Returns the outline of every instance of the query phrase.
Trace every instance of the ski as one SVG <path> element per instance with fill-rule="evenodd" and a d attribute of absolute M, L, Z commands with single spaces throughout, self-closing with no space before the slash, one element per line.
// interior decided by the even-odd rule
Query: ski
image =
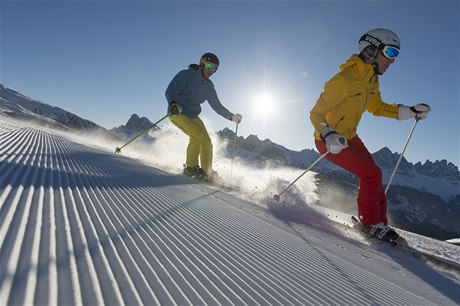
<path fill-rule="evenodd" d="M 205 184 L 206 185 L 219 188 L 226 190 L 233 191 L 238 191 L 239 187 L 236 185 L 227 182 L 219 176 L 208 177 L 202 176 L 191 176 L 187 174 L 183 173 L 184 176 L 193 180 L 194 181 Z"/>
<path fill-rule="evenodd" d="M 433 254 L 421 251 L 409 245 L 406 239 L 400 236 L 394 243 L 382 240 L 374 239 L 379 242 L 385 243 L 394 246 L 398 249 L 402 250 L 409 254 L 415 258 L 424 262 L 431 262 L 439 265 L 439 264 L 452 267 L 452 263 Z M 368 229 L 364 226 L 358 218 L 354 216 L 351 216 L 351 220 L 353 225 L 352 228 L 357 230 L 367 238 L 373 238 L 369 233 Z"/>

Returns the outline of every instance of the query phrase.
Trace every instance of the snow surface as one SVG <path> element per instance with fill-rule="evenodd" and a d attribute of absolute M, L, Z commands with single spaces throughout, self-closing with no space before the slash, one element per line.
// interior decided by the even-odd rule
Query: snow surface
<path fill-rule="evenodd" d="M 240 192 L 227 188 L 218 188 L 199 183 L 177 174 L 178 168 L 171 163 L 183 160 L 184 150 L 177 144 L 163 155 L 157 151 L 135 151 L 135 145 L 121 155 L 114 154 L 112 149 L 120 144 L 104 144 L 103 140 L 92 137 L 85 139 L 18 122 L 0 115 L 0 304 L 47 305 L 189 304 L 198 305 L 206 304 L 359 305 L 460 305 L 460 275 L 455 267 L 443 267 L 419 260 L 400 249 L 366 240 L 345 227 L 336 225 L 327 219 L 348 219 L 333 211 L 325 213 L 307 205 L 315 200 L 315 174 L 308 174 L 283 196 L 280 205 L 268 199 L 283 188 L 299 174 L 291 169 L 252 169 L 248 166 L 238 165 L 229 176 L 229 161 L 217 159 L 216 166 L 225 178 L 239 185 Z M 406 232 L 411 245 L 427 249 L 460 264 L 457 246 Z M 293 213 L 304 222 L 293 222 Z M 139 160 L 150 153 L 150 158 Z"/>

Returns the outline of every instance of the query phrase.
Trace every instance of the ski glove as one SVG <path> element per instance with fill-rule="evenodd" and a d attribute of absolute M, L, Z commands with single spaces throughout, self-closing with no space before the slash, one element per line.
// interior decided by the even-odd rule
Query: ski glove
<path fill-rule="evenodd" d="M 181 114 L 182 110 L 182 106 L 173 101 L 169 105 L 169 114 L 172 115 L 176 115 Z"/>
<path fill-rule="evenodd" d="M 328 126 L 326 126 L 323 130 L 320 135 L 321 139 L 325 144 L 328 151 L 332 154 L 338 154 L 344 149 L 348 147 L 348 143 L 346 138 L 342 135 L 335 131 L 335 130 Z"/>
<path fill-rule="evenodd" d="M 240 123 L 242 119 L 242 115 L 240 114 L 233 114 L 231 118 L 232 121 L 237 123 L 238 124 Z"/>
<path fill-rule="evenodd" d="M 422 103 L 421 103 L 414 106 L 410 107 L 406 105 L 399 105 L 398 114 L 399 112 L 399 120 L 404 120 L 412 118 L 414 118 L 418 120 L 422 120 L 426 118 L 427 114 L 431 111 L 431 107 L 429 105 Z"/>

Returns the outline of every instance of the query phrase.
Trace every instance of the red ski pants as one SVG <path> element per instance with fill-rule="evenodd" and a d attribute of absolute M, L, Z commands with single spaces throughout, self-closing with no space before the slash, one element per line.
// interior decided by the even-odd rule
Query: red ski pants
<path fill-rule="evenodd" d="M 359 137 L 357 136 L 347 141 L 349 146 L 338 154 L 327 154 L 325 158 L 340 167 L 357 176 L 359 180 L 359 185 L 357 198 L 358 214 L 363 224 L 372 225 L 382 222 L 387 223 L 387 208 L 386 197 L 382 183 L 382 174 L 380 169 L 374 161 L 371 155 Z M 322 154 L 327 151 L 325 144 L 320 140 L 315 140 L 315 144 L 319 152 Z"/>

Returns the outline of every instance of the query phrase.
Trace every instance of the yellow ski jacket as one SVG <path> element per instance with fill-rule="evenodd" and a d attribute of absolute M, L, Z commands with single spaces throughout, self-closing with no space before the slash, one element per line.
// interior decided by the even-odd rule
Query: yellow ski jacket
<path fill-rule="evenodd" d="M 310 119 L 314 127 L 314 135 L 316 139 L 320 139 L 320 132 L 326 127 L 322 124 L 327 124 L 348 139 L 354 138 L 357 134 L 357 127 L 362 116 L 366 110 L 376 116 L 381 116 L 398 119 L 398 105 L 383 102 L 380 94 L 378 77 L 374 72 L 373 65 L 367 64 L 356 55 L 352 55 L 349 60 L 339 68 L 339 72 L 331 79 L 325 83 L 324 89 L 310 113 Z"/>

